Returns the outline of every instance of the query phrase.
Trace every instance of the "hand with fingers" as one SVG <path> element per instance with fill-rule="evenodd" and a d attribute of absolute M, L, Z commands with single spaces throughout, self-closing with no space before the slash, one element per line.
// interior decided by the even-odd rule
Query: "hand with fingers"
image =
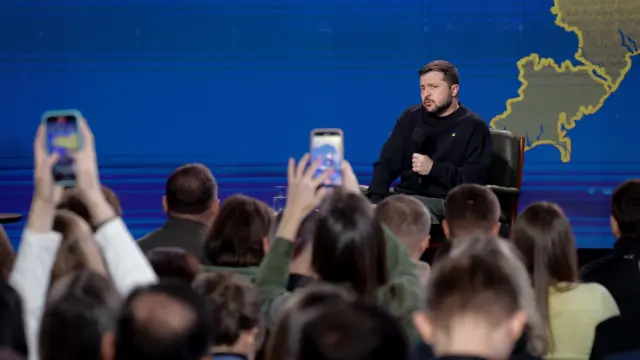
<path fill-rule="evenodd" d="M 94 227 L 98 227 L 116 216 L 115 212 L 106 200 L 102 191 L 99 178 L 94 136 L 85 119 L 82 119 L 78 124 L 83 140 L 83 147 L 70 155 L 74 160 L 76 175 L 76 186 L 91 215 L 92 222 Z"/>
<path fill-rule="evenodd" d="M 318 207 L 326 193 L 326 188 L 321 186 L 330 174 L 329 170 L 314 178 L 314 175 L 321 163 L 322 159 L 319 159 L 304 170 L 309 160 L 309 154 L 305 154 L 296 165 L 295 160 L 290 158 L 287 173 L 288 184 L 287 189 L 287 201 L 283 213 L 283 218 L 276 235 L 278 237 L 293 240 L 295 237 L 301 222 L 308 213 Z"/>
<path fill-rule="evenodd" d="M 28 220 L 27 226 L 30 230 L 42 233 L 48 232 L 52 230 L 55 213 L 56 208 L 61 199 L 63 191 L 62 187 L 55 183 L 53 175 L 53 166 L 57 163 L 59 156 L 57 153 L 49 154 L 45 146 L 46 130 L 42 124 L 38 129 L 34 143 L 34 194 Z"/>

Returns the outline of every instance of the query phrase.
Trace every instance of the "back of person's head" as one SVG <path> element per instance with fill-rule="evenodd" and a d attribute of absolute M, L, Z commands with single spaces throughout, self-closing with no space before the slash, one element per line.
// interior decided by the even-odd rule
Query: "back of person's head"
<path fill-rule="evenodd" d="M 340 283 L 349 284 L 362 299 L 372 299 L 378 287 L 388 282 L 388 276 L 386 260 L 386 245 L 384 231 L 379 221 L 374 217 L 372 204 L 365 197 L 359 194 L 336 189 L 326 199 L 319 209 L 320 215 L 317 223 L 313 243 L 312 266 L 314 271 L 322 280 L 336 284 Z"/>
<path fill-rule="evenodd" d="M 431 226 L 431 216 L 429 210 L 418 200 L 413 197 L 406 195 L 401 194 L 391 196 L 386 198 L 377 205 L 375 209 L 375 216 L 381 223 L 386 225 L 397 238 L 404 243 L 414 257 L 419 257 L 428 246 Z"/>
<path fill-rule="evenodd" d="M 404 331 L 393 317 L 384 310 L 374 305 L 358 303 L 328 306 L 311 309 L 302 314 L 297 320 L 300 324 L 298 339 L 297 358 L 307 360 L 341 360 L 345 359 L 360 360 L 371 360 L 406 359 L 409 353 L 409 346 Z"/>
<path fill-rule="evenodd" d="M 461 241 L 453 242 L 452 248 L 445 258 L 435 264 L 427 286 L 425 311 L 414 316 L 414 324 L 425 341 L 432 344 L 437 356 L 458 355 L 450 352 L 469 351 L 464 354 L 490 358 L 508 358 L 515 342 L 521 335 L 527 322 L 529 312 L 536 317 L 534 309 L 526 308 L 528 304 L 533 304 L 533 294 L 528 282 L 529 278 L 526 270 L 515 254 L 515 250 L 507 244 L 505 240 L 484 234 L 474 234 Z M 457 342 L 464 341 L 468 338 L 474 338 L 475 348 L 457 349 L 450 348 Z"/>
<path fill-rule="evenodd" d="M 310 249 L 310 245 L 312 244 L 317 222 L 320 216 L 318 211 L 314 210 L 305 216 L 299 228 L 294 242 L 293 259 L 297 259 L 305 250 Z M 278 212 L 272 225 L 269 238 L 274 239 L 278 228 L 282 220 L 283 212 Z"/>
<path fill-rule="evenodd" d="M 68 210 L 57 210 L 52 229 L 62 235 L 62 241 L 57 253 L 55 262 L 51 271 L 51 277 L 50 284 L 55 283 L 58 279 L 67 274 L 85 269 L 89 269 L 102 275 L 109 276 L 100 250 L 93 238 L 93 231 L 87 222 L 78 215 Z"/>
<path fill-rule="evenodd" d="M 211 312 L 205 300 L 187 285 L 181 282 L 164 281 L 151 286 L 139 288 L 132 293 L 125 301 L 117 322 L 115 349 L 115 360 L 143 359 L 154 360 L 200 360 L 209 354 L 210 350 L 211 340 L 214 336 L 214 330 L 212 326 Z"/>
<path fill-rule="evenodd" d="M 78 188 L 73 187 L 64 189 L 62 198 L 57 207 L 59 209 L 69 210 L 83 218 L 87 223 L 92 224 L 93 222 L 88 208 L 84 201 Z M 105 186 L 101 186 L 101 190 L 104 197 L 107 202 L 113 209 L 117 216 L 122 216 L 122 208 L 118 197 L 111 189 Z"/>
<path fill-rule="evenodd" d="M 262 201 L 243 195 L 234 195 L 224 200 L 210 230 L 205 239 L 205 254 L 211 265 L 227 267 L 243 267 L 258 266 L 263 259 L 269 234 L 275 214 L 271 208 Z"/>
<path fill-rule="evenodd" d="M 546 202 L 538 202 L 527 207 L 519 214 L 512 229 L 511 240 L 521 253 L 525 265 L 530 275 L 535 292 L 537 305 L 547 327 L 549 326 L 549 289 L 554 286 L 559 291 L 570 289 L 578 279 L 577 253 L 573 234 L 569 220 L 557 204 Z"/>
<path fill-rule="evenodd" d="M 4 280 L 0 280 L 0 347 L 8 348 L 26 357 L 28 356 L 28 350 L 26 341 L 25 328 L 23 317 L 23 313 L 22 300 L 16 290 L 8 283 Z"/>
<path fill-rule="evenodd" d="M 296 320 L 306 311 L 313 308 L 347 304 L 352 303 L 355 299 L 352 293 L 345 289 L 326 283 L 315 283 L 295 291 L 285 304 L 278 316 L 273 332 L 269 338 L 266 355 L 266 360 L 298 360 L 295 356 L 297 349 L 296 341 L 290 341 L 298 336 Z"/>
<path fill-rule="evenodd" d="M 159 247 L 153 249 L 146 253 L 147 257 L 157 276 L 161 279 L 174 279 L 183 281 L 190 285 L 196 277 L 202 270 L 202 268 L 197 258 L 192 254 L 181 248 L 175 247 Z"/>
<path fill-rule="evenodd" d="M 478 232 L 493 235 L 498 235 L 500 227 L 500 204 L 495 194 L 490 190 L 483 186 L 475 184 L 462 184 L 452 189 L 447 195 L 444 206 L 445 218 L 442 225 L 446 238 L 451 239 L 457 237 L 469 235 Z"/>
<path fill-rule="evenodd" d="M 103 276 L 88 270 L 67 274 L 52 285 L 41 324 L 39 338 L 39 355 L 42 360 L 66 359 L 73 360 L 102 360 L 102 344 L 103 336 L 113 331 L 113 325 L 120 299 L 111 281 Z"/>
<path fill-rule="evenodd" d="M 3 227 L 0 223 L 0 280 L 4 280 L 8 279 L 11 272 L 12 272 L 13 266 L 15 259 L 15 252 L 12 245 L 10 240 Z"/>
<path fill-rule="evenodd" d="M 174 170 L 167 180 L 165 194 L 163 201 L 164 208 L 167 213 L 174 216 L 187 215 L 214 215 L 217 210 L 218 198 L 218 187 L 215 179 L 208 168 L 204 165 L 195 163 L 184 165 Z"/>
<path fill-rule="evenodd" d="M 229 353 L 233 352 L 243 354 L 251 358 L 262 344 L 260 336 L 262 325 L 258 290 L 255 285 L 240 275 L 229 272 L 201 274 L 193 284 L 194 290 L 209 302 L 209 308 L 214 312 L 213 316 L 215 323 L 214 327 L 216 330 L 215 339 L 212 339 L 215 353 Z"/>
<path fill-rule="evenodd" d="M 636 179 L 626 181 L 615 189 L 611 199 L 611 225 L 614 236 L 617 238 L 625 237 L 630 238 L 640 238 L 640 180 Z"/>

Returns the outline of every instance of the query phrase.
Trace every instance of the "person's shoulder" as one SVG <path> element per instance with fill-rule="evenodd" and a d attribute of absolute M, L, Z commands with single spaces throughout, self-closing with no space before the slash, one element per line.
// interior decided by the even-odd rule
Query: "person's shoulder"
<path fill-rule="evenodd" d="M 467 125 L 471 126 L 488 131 L 489 127 L 488 125 L 482 117 L 468 108 L 461 105 L 462 111 L 464 112 L 463 117 Z"/>
<path fill-rule="evenodd" d="M 421 116 L 422 106 L 421 104 L 414 104 L 405 109 L 402 113 L 399 118 L 399 122 L 408 122 L 410 121 L 417 116 Z"/>
<path fill-rule="evenodd" d="M 592 281 L 596 278 L 601 274 L 606 273 L 608 268 L 612 265 L 616 263 L 616 255 L 610 254 L 601 258 L 588 263 L 580 269 L 580 275 L 582 280 L 586 282 Z"/>

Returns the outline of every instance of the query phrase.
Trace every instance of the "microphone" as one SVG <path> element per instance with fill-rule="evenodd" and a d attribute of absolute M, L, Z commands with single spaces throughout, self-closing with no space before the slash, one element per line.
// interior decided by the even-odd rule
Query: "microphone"
<path fill-rule="evenodd" d="M 425 133 L 424 128 L 416 127 L 413 131 L 412 137 L 414 148 L 415 149 L 414 153 L 419 153 L 421 146 L 425 136 Z M 419 173 L 417 175 L 418 179 L 418 183 L 421 184 L 422 182 L 422 178 Z"/>

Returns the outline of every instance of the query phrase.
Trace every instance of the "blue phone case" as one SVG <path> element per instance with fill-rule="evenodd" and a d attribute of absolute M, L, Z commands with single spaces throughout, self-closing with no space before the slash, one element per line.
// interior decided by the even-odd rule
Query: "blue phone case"
<path fill-rule="evenodd" d="M 64 116 L 75 116 L 77 125 L 79 121 L 85 121 L 80 111 L 72 109 L 69 110 L 56 110 L 46 111 L 42 116 L 41 122 L 46 128 L 47 119 L 51 117 Z M 60 180 L 55 182 L 62 186 L 68 187 L 71 186 L 75 186 L 75 180 Z M 82 148 L 83 144 L 82 132 L 78 129 L 77 133 L 78 139 L 78 149 Z M 50 152 L 47 142 L 45 142 L 46 151 Z"/>

